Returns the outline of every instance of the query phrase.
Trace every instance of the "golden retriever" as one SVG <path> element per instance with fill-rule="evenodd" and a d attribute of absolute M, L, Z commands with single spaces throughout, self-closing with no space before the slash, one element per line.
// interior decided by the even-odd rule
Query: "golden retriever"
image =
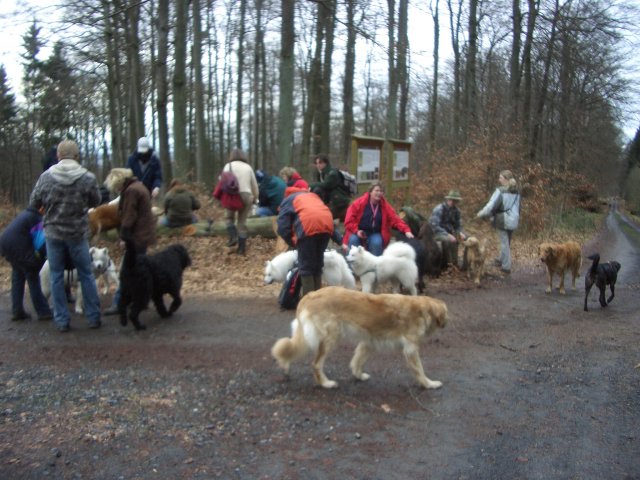
<path fill-rule="evenodd" d="M 475 285 L 480 285 L 480 280 L 484 272 L 485 258 L 485 249 L 486 240 L 479 241 L 475 236 L 469 236 L 463 243 L 465 250 L 464 254 L 468 265 L 467 275 L 469 279 L 473 277 Z"/>
<path fill-rule="evenodd" d="M 565 294 L 564 281 L 564 277 L 567 270 L 571 271 L 572 277 L 572 289 L 576 289 L 575 281 L 578 276 L 581 265 L 582 258 L 580 245 L 574 241 L 570 241 L 560 244 L 555 244 L 546 242 L 539 245 L 538 253 L 540 260 L 547 266 L 548 282 L 548 286 L 545 293 L 551 293 L 553 287 L 552 283 L 553 273 L 557 274 L 560 278 L 559 289 L 559 294 Z"/>
<path fill-rule="evenodd" d="M 358 341 L 350 366 L 353 375 L 363 382 L 371 377 L 363 371 L 363 366 L 371 352 L 378 346 L 393 346 L 401 349 L 409 367 L 419 384 L 426 389 L 435 389 L 443 386 L 440 381 L 431 380 L 425 376 L 419 353 L 419 342 L 437 328 L 442 328 L 446 325 L 448 312 L 445 302 L 425 296 L 409 296 L 398 294 L 372 294 L 336 287 L 326 287 L 303 296 L 297 308 L 296 317 L 292 323 L 293 337 L 280 338 L 273 346 L 270 352 L 287 374 L 291 363 L 310 350 L 315 354 L 312 365 L 315 381 L 324 388 L 335 388 L 339 384 L 326 376 L 323 368 L 327 355 L 344 334 Z"/>

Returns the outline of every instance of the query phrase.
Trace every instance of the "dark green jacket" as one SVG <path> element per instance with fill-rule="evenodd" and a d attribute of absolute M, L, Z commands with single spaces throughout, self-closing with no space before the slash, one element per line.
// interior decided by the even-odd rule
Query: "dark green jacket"
<path fill-rule="evenodd" d="M 339 218 L 343 220 L 350 202 L 350 195 L 342 188 L 343 182 L 342 176 L 338 170 L 329 165 L 322 171 L 316 173 L 316 182 L 310 185 L 311 191 L 318 194 L 329 207 L 334 218 Z"/>

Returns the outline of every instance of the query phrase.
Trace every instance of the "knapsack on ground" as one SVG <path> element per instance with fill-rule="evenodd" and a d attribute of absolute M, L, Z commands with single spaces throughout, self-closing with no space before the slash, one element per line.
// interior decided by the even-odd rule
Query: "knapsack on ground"
<path fill-rule="evenodd" d="M 355 196 L 358 192 L 357 187 L 357 181 L 356 176 L 347 171 L 343 170 L 338 170 L 342 177 L 342 186 L 343 190 L 351 196 Z"/>
<path fill-rule="evenodd" d="M 295 309 L 299 303 L 301 290 L 301 281 L 298 268 L 296 265 L 288 272 L 278 297 L 278 302 L 282 309 Z"/>

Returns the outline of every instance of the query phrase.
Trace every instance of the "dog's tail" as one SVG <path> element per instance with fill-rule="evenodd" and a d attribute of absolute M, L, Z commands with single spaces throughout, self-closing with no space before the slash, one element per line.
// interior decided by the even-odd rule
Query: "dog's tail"
<path fill-rule="evenodd" d="M 600 257 L 599 253 L 596 253 L 589 256 L 588 259 L 591 259 L 593 262 L 590 268 L 589 273 L 591 276 L 595 276 L 596 274 L 600 259 Z"/>
<path fill-rule="evenodd" d="M 285 337 L 278 340 L 273 346 L 271 350 L 272 355 L 276 360 L 279 366 L 284 369 L 285 373 L 288 375 L 290 364 L 294 361 L 301 357 L 310 349 L 305 339 L 304 327 L 298 319 L 294 319 L 292 323 L 292 338 Z"/>

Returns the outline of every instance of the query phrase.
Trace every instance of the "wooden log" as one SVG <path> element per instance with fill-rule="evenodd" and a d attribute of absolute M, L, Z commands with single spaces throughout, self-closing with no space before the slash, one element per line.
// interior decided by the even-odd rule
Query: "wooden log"
<path fill-rule="evenodd" d="M 156 232 L 158 236 L 228 236 L 225 220 L 221 220 L 210 223 L 207 221 L 203 221 L 183 227 L 171 228 L 158 224 Z M 272 239 L 277 237 L 274 227 L 275 223 L 275 215 L 268 217 L 251 217 L 247 219 L 247 223 L 248 233 L 250 237 L 259 236 Z M 116 240 L 118 231 L 114 229 L 107 232 L 102 232 L 100 236 L 110 240 Z"/>

